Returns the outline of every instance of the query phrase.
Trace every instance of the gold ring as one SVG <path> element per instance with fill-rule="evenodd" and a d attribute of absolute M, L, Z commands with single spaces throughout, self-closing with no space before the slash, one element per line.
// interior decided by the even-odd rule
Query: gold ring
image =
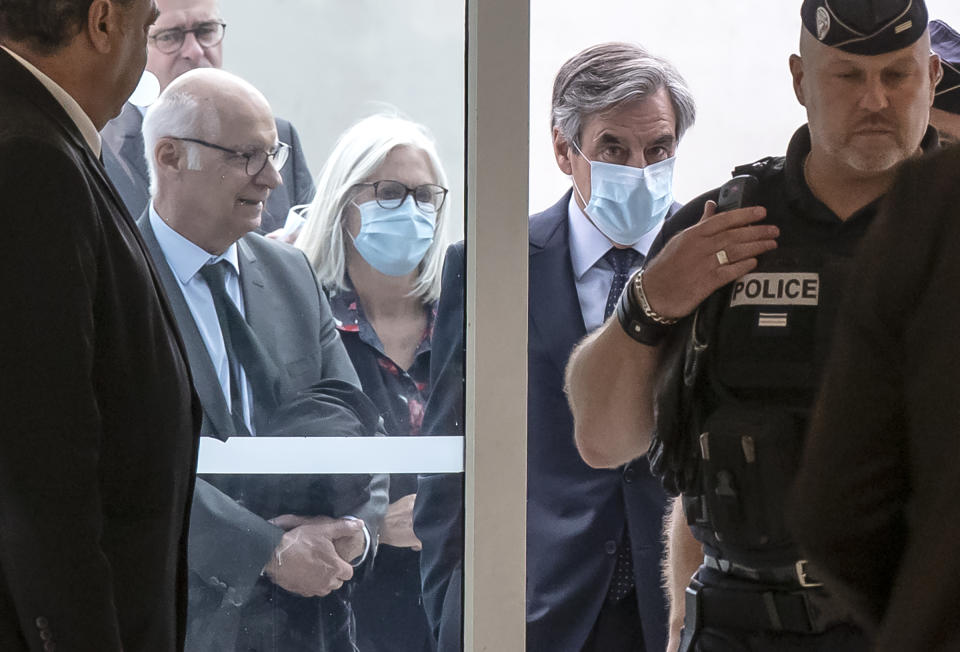
<path fill-rule="evenodd" d="M 721 266 L 729 264 L 728 256 L 725 250 L 721 249 L 715 253 L 716 258 Z"/>

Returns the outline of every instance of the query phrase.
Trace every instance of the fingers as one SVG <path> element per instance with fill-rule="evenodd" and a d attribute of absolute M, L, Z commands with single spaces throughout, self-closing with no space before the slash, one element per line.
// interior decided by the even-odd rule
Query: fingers
<path fill-rule="evenodd" d="M 727 258 L 727 264 L 722 266 L 729 267 L 731 263 L 735 263 L 749 259 L 754 259 L 764 253 L 777 247 L 777 241 L 772 240 L 762 240 L 750 241 L 739 244 L 733 244 L 722 247 L 718 251 L 725 251 Z"/>
<path fill-rule="evenodd" d="M 350 537 L 355 535 L 363 530 L 363 522 L 358 519 L 348 519 L 342 518 L 325 525 L 327 536 L 331 539 L 335 539 L 343 537 Z"/>
<path fill-rule="evenodd" d="M 711 237 L 719 233 L 758 222 L 766 217 L 766 208 L 758 206 L 750 207 L 715 214 L 716 206 L 712 201 L 708 201 L 704 209 L 704 214 L 696 228 L 702 237 Z"/>
<path fill-rule="evenodd" d="M 302 525 L 306 520 L 304 517 L 291 514 L 282 514 L 267 521 L 274 525 L 288 531 Z"/>

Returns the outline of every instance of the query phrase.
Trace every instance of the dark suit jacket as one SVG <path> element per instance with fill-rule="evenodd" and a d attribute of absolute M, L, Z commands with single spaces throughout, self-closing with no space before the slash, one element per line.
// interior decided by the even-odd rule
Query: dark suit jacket
<path fill-rule="evenodd" d="M 585 465 L 574 444 L 572 416 L 563 389 L 565 368 L 572 349 L 586 333 L 578 299 L 570 255 L 568 224 L 569 191 L 556 205 L 530 218 L 528 385 L 527 630 L 527 649 L 531 652 L 581 649 L 595 622 L 608 589 L 624 527 L 629 523 L 640 617 L 647 651 L 662 650 L 666 644 L 666 609 L 660 574 L 662 522 L 666 497 L 658 481 L 652 477 L 645 457 L 613 470 L 596 470 Z"/>
<path fill-rule="evenodd" d="M 137 229 L 73 121 L 34 76 L 6 53 L 0 50 L 0 188 L 6 249 L 0 261 L 4 289 L 0 305 L 0 395 L 4 411 L 0 442 L 0 650 L 41 652 L 48 638 L 62 651 L 179 650 L 185 632 L 187 508 L 193 487 L 199 415 L 183 347 L 173 317 Z"/>
<path fill-rule="evenodd" d="M 960 650 L 960 623 L 956 603 L 960 561 L 956 551 L 960 530 L 960 472 L 960 348 L 956 341 L 960 312 L 957 297 L 960 279 L 960 148 L 954 147 L 925 160 L 906 164 L 860 249 L 850 282 L 796 487 L 794 506 L 797 539 L 807 550 L 830 587 L 854 609 L 863 623 L 877 635 L 877 651 Z"/>
<path fill-rule="evenodd" d="M 282 621 L 283 604 L 288 606 L 286 617 L 310 603 L 316 622 L 318 600 L 285 594 L 278 598 L 274 586 L 259 577 L 283 533 L 265 520 L 277 514 L 257 514 L 241 505 L 244 476 L 214 476 L 197 482 L 190 535 L 191 607 L 191 643 L 201 637 L 231 650 L 243 621 L 265 623 L 292 633 L 296 625 Z M 336 331 L 328 303 L 304 254 L 293 248 L 250 233 L 238 241 L 241 289 L 248 323 L 282 371 L 286 387 L 303 390 L 324 379 L 341 379 L 359 387 L 359 381 Z M 182 332 L 203 409 L 202 434 L 225 438 L 234 431 L 216 373 L 188 306 L 161 249 L 145 212 L 138 222 L 167 292 Z M 374 542 L 387 504 L 387 477 L 375 475 L 364 502 L 354 505 L 349 514 L 363 519 Z M 264 428 L 270 415 L 254 410 L 254 424 L 260 434 L 269 434 Z M 296 649 L 281 638 L 274 642 L 279 652 Z M 229 542 L 230 555 L 224 552 Z"/>
<path fill-rule="evenodd" d="M 640 617 L 647 650 L 663 650 L 666 645 L 666 604 L 660 581 L 661 533 L 666 497 L 643 457 L 617 470 L 593 470 L 582 461 L 574 445 L 572 419 L 563 390 L 563 372 L 574 345 L 586 335 L 570 260 L 567 193 L 555 206 L 530 218 L 528 383 L 527 636 L 527 649 L 531 652 L 581 649 L 599 614 L 613 571 L 616 550 L 625 525 L 629 523 Z M 462 552 L 462 479 L 458 475 L 421 476 L 415 515 L 415 528 L 424 545 L 421 558 L 425 607 L 436 632 L 450 626 L 448 612 L 458 619 Z M 463 243 L 449 249 L 433 344 L 433 390 L 425 416 L 424 431 L 436 434 L 461 434 L 463 409 Z M 460 649 L 458 644 L 440 650 Z"/>
<path fill-rule="evenodd" d="M 149 179 L 142 133 L 143 116 L 138 108 L 128 102 L 124 104 L 121 114 L 105 126 L 102 132 L 104 163 L 109 176 L 119 191 L 131 215 L 140 216 L 146 208 L 149 200 Z M 267 233 L 283 226 L 291 206 L 312 202 L 315 191 L 312 175 L 309 171 L 297 131 L 287 120 L 275 118 L 279 140 L 291 146 L 290 156 L 280 173 L 283 183 L 271 193 L 264 208 L 261 226 L 258 232 Z"/>
<path fill-rule="evenodd" d="M 423 543 L 420 559 L 423 605 L 433 634 L 437 639 L 439 652 L 454 652 L 462 650 L 462 570 L 464 535 L 463 506 L 463 474 L 423 474 L 418 477 L 417 497 L 414 508 L 414 530 Z M 422 432 L 426 435 L 448 436 L 464 434 L 464 360 L 465 253 L 463 241 L 447 248 L 442 275 L 442 289 L 435 320 L 431 352 L 430 379 L 431 393 L 425 411 Z"/>

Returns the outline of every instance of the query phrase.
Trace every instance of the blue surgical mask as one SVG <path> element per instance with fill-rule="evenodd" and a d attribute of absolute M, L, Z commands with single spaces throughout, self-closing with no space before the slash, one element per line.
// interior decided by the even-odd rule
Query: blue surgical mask
<path fill-rule="evenodd" d="M 600 231 L 616 244 L 632 246 L 657 226 L 666 216 L 673 202 L 672 185 L 675 156 L 642 168 L 592 161 L 586 158 L 578 147 L 573 144 L 582 157 L 590 163 L 591 175 L 591 190 L 589 203 L 585 201 L 574 179 L 574 189 L 586 204 L 585 212 Z"/>
<path fill-rule="evenodd" d="M 377 271 L 390 276 L 403 276 L 414 270 L 423 258 L 433 241 L 435 228 L 435 214 L 421 211 L 412 196 L 408 196 L 399 207 L 390 209 L 383 208 L 374 200 L 355 205 L 360 212 L 361 227 L 353 242 L 360 255 Z"/>

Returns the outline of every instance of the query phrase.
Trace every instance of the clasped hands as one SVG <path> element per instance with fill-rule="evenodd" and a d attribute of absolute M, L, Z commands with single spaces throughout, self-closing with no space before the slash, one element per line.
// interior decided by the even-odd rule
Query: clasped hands
<path fill-rule="evenodd" d="M 273 524 L 286 530 L 271 559 L 264 568 L 264 574 L 276 584 L 287 591 L 307 597 L 322 597 L 336 590 L 353 577 L 353 567 L 350 563 L 363 555 L 366 545 L 362 520 L 316 516 L 308 517 L 285 514 L 269 520 Z"/>

